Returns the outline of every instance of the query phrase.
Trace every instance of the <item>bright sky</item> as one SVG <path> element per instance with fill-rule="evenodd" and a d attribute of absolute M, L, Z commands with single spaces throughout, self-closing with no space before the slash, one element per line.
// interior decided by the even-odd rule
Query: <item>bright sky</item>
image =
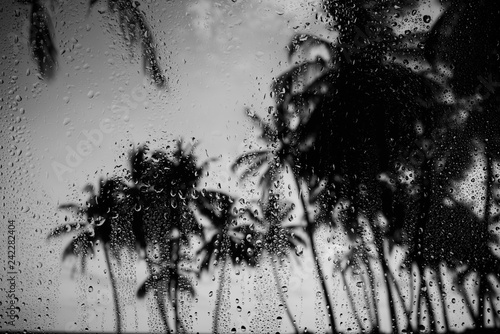
<path fill-rule="evenodd" d="M 36 68 L 27 54 L 27 8 L 17 4 L 4 7 L 0 13 L 4 34 L 0 38 L 3 50 L 1 85 L 2 99 L 1 166 L 3 206 L 2 220 L 15 219 L 17 258 L 19 270 L 17 292 L 21 306 L 21 319 L 17 320 L 17 329 L 82 330 L 87 326 L 92 331 L 111 330 L 114 316 L 105 264 L 101 252 L 92 263 L 88 274 L 71 276 L 72 261 L 60 264 L 60 256 L 65 239 L 46 243 L 45 238 L 50 228 L 63 223 L 63 216 L 57 209 L 58 204 L 84 198 L 81 190 L 85 184 L 114 171 L 116 166 L 127 167 L 126 155 L 131 145 L 150 141 L 152 147 L 163 148 L 181 135 L 186 141 L 199 143 L 196 152 L 201 159 L 221 157 L 210 169 L 209 188 L 220 183 L 225 189 L 237 193 L 236 176 L 229 174 L 229 164 L 252 143 L 256 133 L 244 116 L 244 107 L 250 107 L 260 113 L 274 104 L 268 93 L 272 79 L 290 67 L 285 48 L 294 33 L 308 33 L 326 36 L 330 34 L 315 18 L 318 1 L 291 0 L 229 1 L 162 1 L 142 6 L 155 34 L 162 67 L 168 71 L 168 91 L 162 92 L 145 82 L 139 55 L 133 57 L 118 34 L 116 25 L 107 25 L 104 1 L 100 1 L 86 18 L 87 1 L 77 2 L 60 0 L 52 19 L 57 25 L 55 31 L 59 54 L 59 68 L 55 80 L 47 84 L 36 78 Z M 223 313 L 231 316 L 224 326 L 242 331 L 242 326 L 255 331 L 291 331 L 286 315 L 274 312 L 278 301 L 270 267 L 264 266 L 256 270 L 233 270 L 231 277 L 231 294 L 227 293 Z M 288 290 L 290 305 L 300 326 L 320 330 L 325 318 L 318 313 L 324 309 L 321 295 L 316 294 L 318 283 L 312 280 L 313 264 L 308 251 L 301 256 L 300 265 L 292 264 Z M 209 332 L 214 307 L 218 273 L 203 276 L 197 288 L 197 302 L 186 303 L 184 315 L 192 331 Z M 145 331 L 155 326 L 147 314 L 152 303 L 137 302 L 133 297 L 137 284 L 144 278 L 145 267 L 142 263 L 137 269 L 137 275 L 120 276 L 122 302 L 136 305 L 125 307 L 126 330 Z M 86 139 L 93 140 L 90 154 L 78 157 L 74 154 Z M 340 250 L 322 239 L 324 259 Z M 354 325 L 345 322 L 348 312 L 345 302 L 338 302 L 343 326 Z M 336 277 L 330 281 L 340 297 L 346 295 Z M 134 270 L 131 260 L 123 266 Z M 271 298 L 269 307 L 263 306 L 266 298 Z M 325 271 L 330 276 L 333 268 L 326 266 Z M 6 259 L 6 249 L 1 249 L 2 259 Z M 2 238 L 7 239 L 6 231 L 2 228 Z"/>

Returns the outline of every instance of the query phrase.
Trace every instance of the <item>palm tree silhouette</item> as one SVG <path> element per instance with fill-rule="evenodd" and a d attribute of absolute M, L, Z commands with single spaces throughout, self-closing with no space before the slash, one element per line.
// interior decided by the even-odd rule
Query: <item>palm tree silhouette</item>
<path fill-rule="evenodd" d="M 170 288 L 172 282 L 165 273 L 158 273 L 158 269 L 155 265 L 155 259 L 149 255 L 151 246 L 157 242 L 156 238 L 153 241 L 147 233 L 145 214 L 149 207 L 155 207 L 155 202 L 148 193 L 150 186 L 147 182 L 147 174 L 153 172 L 151 164 L 146 155 L 148 150 L 146 146 L 141 146 L 129 153 L 130 175 L 131 183 L 126 189 L 128 195 L 129 207 L 133 208 L 132 227 L 135 239 L 139 246 L 139 251 L 143 253 L 143 257 L 148 267 L 149 276 L 138 290 L 137 295 L 140 298 L 145 297 L 146 293 L 152 289 L 154 295 L 154 299 L 157 305 L 161 320 L 166 332 L 170 332 L 170 327 L 168 321 L 168 313 L 165 307 L 164 294 L 162 287 Z"/>
<path fill-rule="evenodd" d="M 213 333 L 219 333 L 219 325 L 220 313 L 226 276 L 227 265 L 229 260 L 234 265 L 238 265 L 244 263 L 253 268 L 258 262 L 258 258 L 261 253 L 262 245 L 252 242 L 260 238 L 257 230 L 250 224 L 240 218 L 234 205 L 235 199 L 229 195 L 222 192 L 204 190 L 200 194 L 196 201 L 196 208 L 203 220 L 207 219 L 210 225 L 204 227 L 206 233 L 213 233 L 212 237 L 205 241 L 202 246 L 197 252 L 197 254 L 202 254 L 202 259 L 199 268 L 199 276 L 204 271 L 209 271 L 211 267 L 221 263 L 221 270 L 218 289 L 216 295 L 216 304 L 213 317 Z"/>
<path fill-rule="evenodd" d="M 193 208 L 193 201 L 196 196 L 196 188 L 208 161 L 198 168 L 196 158 L 193 154 L 194 147 L 183 148 L 183 141 L 177 140 L 175 149 L 170 152 L 158 150 L 147 156 L 147 148 L 141 147 L 130 154 L 131 168 L 131 177 L 134 183 L 133 198 L 137 205 L 141 208 L 135 218 L 136 236 L 144 236 L 144 247 L 146 251 L 146 260 L 150 274 L 148 278 L 138 291 L 138 296 L 144 296 L 148 290 L 153 289 L 161 313 L 164 326 L 168 330 L 168 321 L 163 303 L 159 295 L 159 291 L 169 290 L 174 310 L 176 331 L 186 330 L 180 317 L 179 302 L 179 292 L 184 289 L 193 295 L 194 291 L 187 277 L 182 261 L 186 259 L 185 249 L 189 249 L 191 237 L 202 237 L 202 230 L 194 215 Z"/>
<path fill-rule="evenodd" d="M 124 225 L 123 214 L 120 209 L 124 185 L 121 179 L 116 178 L 112 178 L 107 180 L 100 179 L 99 192 L 96 194 L 92 185 L 87 185 L 84 189 L 90 193 L 89 198 L 85 205 L 81 205 L 73 203 L 63 204 L 59 208 L 69 210 L 84 220 L 61 225 L 50 232 L 48 238 L 57 237 L 68 233 L 79 232 L 68 245 L 63 252 L 63 260 L 70 255 L 74 255 L 80 258 L 82 271 L 85 271 L 86 257 L 94 254 L 96 248 L 101 242 L 108 270 L 112 289 L 115 312 L 116 330 L 121 333 L 122 329 L 121 314 L 118 294 L 117 281 L 112 268 L 110 255 L 119 261 L 121 256 L 120 252 L 124 248 L 129 248 L 133 247 L 128 240 L 125 229 L 116 228 Z"/>
<path fill-rule="evenodd" d="M 492 197 L 492 188 L 494 184 L 493 162 L 500 157 L 500 139 L 497 128 L 500 123 L 498 116 L 498 82 L 500 78 L 498 53 L 500 37 L 500 30 L 495 23 L 500 16 L 498 3 L 490 4 L 484 1 L 473 3 L 465 1 L 451 2 L 432 28 L 425 45 L 425 56 L 436 71 L 442 63 L 451 66 L 453 73 L 447 83 L 458 100 L 455 104 L 456 113 L 464 110 L 468 113 L 465 121 L 455 127 L 455 131 L 447 133 L 443 145 L 454 143 L 453 157 L 447 157 L 445 169 L 453 179 L 460 179 L 474 164 L 473 157 L 479 146 L 483 156 L 485 182 L 483 187 L 484 191 L 482 219 L 473 218 L 467 212 L 468 208 L 456 204 L 452 207 L 470 222 L 472 235 L 479 247 L 466 254 L 453 258 L 467 264 L 466 272 L 459 272 L 458 281 L 471 274 L 471 270 L 476 270 L 479 288 L 477 292 L 478 310 L 472 314 L 476 328 L 484 328 L 486 319 L 485 305 L 488 294 L 493 290 L 488 276 L 498 276 L 498 260 L 487 243 L 499 243 L 491 239 L 493 235 L 489 231 L 495 219 L 492 215 L 494 202 Z M 454 239 L 461 236 L 451 235 Z M 474 262 L 470 256 L 475 257 Z"/>
<path fill-rule="evenodd" d="M 298 230 L 302 228 L 302 225 L 291 224 L 287 222 L 293 210 L 292 203 L 280 201 L 279 194 L 270 192 L 265 203 L 261 200 L 256 202 L 261 212 L 254 206 L 249 207 L 245 209 L 246 213 L 257 226 L 262 230 L 260 233 L 262 239 L 258 239 L 256 243 L 260 244 L 262 248 L 262 259 L 265 254 L 269 256 L 278 293 L 280 300 L 284 307 L 288 317 L 296 334 L 300 332 L 297 324 L 291 312 L 285 297 L 277 266 L 292 252 L 296 253 L 300 246 L 305 245 L 305 240 L 298 234 Z"/>
<path fill-rule="evenodd" d="M 297 175 L 304 180 L 327 180 L 330 194 L 322 196 L 322 206 L 328 211 L 340 200 L 347 200 L 350 204 L 349 217 L 343 221 L 346 230 L 354 239 L 360 233 L 359 218 L 366 217 L 370 225 L 382 270 L 387 278 L 390 271 L 384 251 L 385 239 L 392 243 L 404 223 L 395 190 L 402 188 L 397 183 L 400 166 L 408 166 L 413 153 L 426 143 L 421 130 L 425 124 L 425 134 L 431 133 L 434 108 L 434 84 L 424 76 L 394 62 L 385 62 L 386 56 L 389 52 L 397 53 L 397 49 L 388 51 L 387 45 L 398 40 L 385 18 L 376 16 L 380 6 L 389 10 L 389 4 L 377 4 L 369 2 L 359 4 L 352 1 L 341 2 L 331 1 L 328 9 L 340 34 L 340 43 L 336 44 L 316 38 L 302 35 L 292 41 L 291 56 L 302 48 L 323 45 L 330 53 L 329 57 L 310 60 L 300 64 L 277 79 L 273 89 L 277 102 L 275 121 L 281 139 L 290 143 Z M 389 279 L 385 278 L 393 330 L 398 330 L 397 317 L 393 293 Z M 388 222 L 388 228 L 383 228 L 375 222 L 380 211 Z M 311 77 L 310 68 L 319 68 L 319 73 Z M 360 34 L 359 31 L 375 30 L 376 34 Z M 424 281 L 423 267 L 419 267 L 422 280 Z M 346 55 L 344 48 L 356 51 Z M 388 177 L 391 182 L 384 182 L 382 176 Z"/>
<path fill-rule="evenodd" d="M 279 181 L 281 171 L 291 171 L 301 205 L 304 212 L 303 216 L 306 223 L 306 231 L 313 254 L 314 261 L 327 307 L 327 311 L 332 329 L 335 334 L 336 328 L 333 307 L 330 300 L 329 295 L 314 240 L 315 223 L 310 219 L 308 209 L 299 178 L 301 171 L 301 163 L 296 163 L 296 158 L 300 157 L 301 143 L 297 141 L 295 134 L 287 127 L 284 118 L 280 117 L 281 113 L 278 113 L 275 120 L 267 123 L 255 115 L 251 117 L 258 125 L 262 130 L 261 136 L 271 148 L 263 150 L 254 151 L 243 154 L 236 160 L 233 166 L 234 171 L 247 163 L 246 169 L 241 176 L 243 178 L 260 169 L 264 168 L 258 183 L 264 187 L 264 194 L 268 193 L 274 181 Z"/>

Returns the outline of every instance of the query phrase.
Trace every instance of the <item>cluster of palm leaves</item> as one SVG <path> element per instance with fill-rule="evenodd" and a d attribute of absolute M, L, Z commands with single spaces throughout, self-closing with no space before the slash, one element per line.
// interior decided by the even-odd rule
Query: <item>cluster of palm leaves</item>
<path fill-rule="evenodd" d="M 260 130 L 265 149 L 244 153 L 235 161 L 233 170 L 244 180 L 256 181 L 261 190 L 260 199 L 242 202 L 229 194 L 198 188 L 205 166 L 197 167 L 197 159 L 180 145 L 171 153 L 138 148 L 131 156 L 131 169 L 127 178 L 103 181 L 98 195 L 92 193 L 86 206 L 66 205 L 85 218 L 82 222 L 65 224 L 55 230 L 54 234 L 78 230 L 77 234 L 64 254 L 87 255 L 99 241 L 119 260 L 121 248 L 139 251 L 147 262 L 150 276 L 139 289 L 139 297 L 153 290 L 166 330 L 170 328 L 164 299 L 172 303 L 176 331 L 187 331 L 178 306 L 179 292 L 194 294 L 190 273 L 200 274 L 221 267 L 214 315 L 213 331 L 218 333 L 228 265 L 257 266 L 265 257 L 271 260 L 280 299 L 295 330 L 299 332 L 287 304 L 276 266 L 302 244 L 310 248 L 325 304 L 330 331 L 337 333 L 341 328 L 329 276 L 339 275 L 346 289 L 359 332 L 379 332 L 381 322 L 389 321 L 393 332 L 448 332 L 458 325 L 451 322 L 450 294 L 459 294 L 465 316 L 476 330 L 500 326 L 500 315 L 497 304 L 500 263 L 495 248 L 498 244 L 495 227 L 499 220 L 498 165 L 500 146 L 498 107 L 500 96 L 496 90 L 500 85 L 500 28 L 495 23 L 500 16 L 500 6 L 486 1 L 443 1 L 444 12 L 430 28 L 429 20 L 418 17 L 417 0 L 330 0 L 323 3 L 330 27 L 339 34 L 336 42 L 304 34 L 292 38 L 289 59 L 292 63 L 299 53 L 315 55 L 295 63 L 294 67 L 276 79 L 271 88 L 276 104 L 263 119 L 254 113 L 250 118 Z M 324 227 L 333 235 L 342 234 L 347 238 L 348 251 L 335 260 L 334 273 L 327 273 L 317 238 L 325 238 Z M 363 282 L 363 309 L 355 302 L 348 278 L 355 276 Z M 201 262 L 194 270 L 188 255 L 194 237 L 202 240 L 202 246 L 195 252 Z M 415 21 L 416 29 L 396 34 L 397 19 L 403 16 Z M 468 186 L 474 194 L 472 205 L 461 197 L 458 184 Z M 117 320 L 120 306 L 116 300 Z M 396 261 L 396 253 L 404 255 Z"/>
<path fill-rule="evenodd" d="M 199 182 L 207 165 L 198 166 L 193 151 L 194 147 L 183 147 L 182 141 L 178 141 L 176 148 L 169 151 L 158 150 L 150 152 L 146 145 L 133 150 L 130 156 L 130 169 L 125 176 L 101 180 L 98 194 L 90 184 L 84 189 L 91 194 L 85 205 L 72 203 L 61 205 L 61 209 L 71 210 L 76 218 L 76 222 L 67 222 L 52 231 L 48 237 L 64 235 L 70 233 L 76 234 L 63 253 L 63 260 L 69 255 L 80 257 L 84 272 L 87 256 L 94 255 L 95 248 L 102 243 L 114 296 L 117 330 L 122 331 L 117 280 L 113 273 L 109 253 L 119 261 L 124 251 L 136 252 L 147 265 L 149 276 L 137 289 L 137 298 L 143 298 L 149 293 L 153 294 L 165 330 L 170 333 L 172 321 L 177 332 L 186 332 L 189 328 L 182 318 L 179 303 L 180 294 L 185 293 L 195 296 L 192 273 L 198 277 L 205 271 L 212 271 L 214 266 L 221 266 L 214 316 L 214 332 L 219 332 L 220 307 L 222 302 L 227 264 L 255 266 L 261 260 L 263 252 L 268 252 L 278 259 L 287 255 L 303 240 L 291 232 L 298 226 L 282 224 L 290 214 L 290 205 L 277 211 L 279 203 L 276 199 L 263 203 L 249 203 L 244 207 L 237 208 L 238 201 L 230 195 L 219 191 L 199 190 Z M 202 245 L 196 252 L 201 264 L 196 265 L 194 259 L 189 255 L 194 239 L 202 240 Z M 165 304 L 167 300 L 172 304 L 172 320 Z M 276 284 L 281 287 L 277 273 Z M 282 303 L 287 304 L 282 293 Z"/>
<path fill-rule="evenodd" d="M 158 88 L 162 88 L 166 86 L 166 79 L 159 65 L 153 33 L 146 19 L 144 12 L 139 8 L 140 4 L 138 1 L 124 0 L 108 0 L 108 9 L 110 13 L 116 15 L 121 32 L 125 41 L 130 47 L 134 47 L 140 40 L 141 52 L 143 59 L 143 70 L 155 84 Z M 26 4 L 30 6 L 30 22 L 29 39 L 32 56 L 38 67 L 41 77 L 48 80 L 54 76 L 57 68 L 57 63 L 58 53 L 56 43 L 54 41 L 54 32 L 50 12 L 42 0 L 18 0 L 21 4 Z M 99 0 L 90 0 L 88 7 L 90 11 Z M 58 5 L 56 0 L 50 0 L 50 8 L 54 9 Z"/>

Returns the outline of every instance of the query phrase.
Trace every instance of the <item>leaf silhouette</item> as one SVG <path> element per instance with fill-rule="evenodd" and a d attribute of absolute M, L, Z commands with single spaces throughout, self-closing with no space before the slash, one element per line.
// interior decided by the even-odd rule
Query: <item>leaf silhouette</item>
<path fill-rule="evenodd" d="M 120 28 L 125 39 L 129 42 L 132 47 L 140 41 L 141 50 L 143 61 L 143 70 L 148 75 L 158 88 L 166 88 L 167 80 L 163 74 L 158 61 L 158 58 L 152 32 L 143 13 L 139 8 L 140 3 L 138 1 L 124 0 L 108 0 L 108 6 L 109 10 L 117 15 Z"/>
<path fill-rule="evenodd" d="M 57 50 L 52 37 L 53 28 L 49 13 L 43 4 L 38 0 L 33 0 L 31 4 L 29 40 L 33 59 L 36 61 L 40 73 L 44 79 L 49 79 L 53 78 L 57 65 Z"/>

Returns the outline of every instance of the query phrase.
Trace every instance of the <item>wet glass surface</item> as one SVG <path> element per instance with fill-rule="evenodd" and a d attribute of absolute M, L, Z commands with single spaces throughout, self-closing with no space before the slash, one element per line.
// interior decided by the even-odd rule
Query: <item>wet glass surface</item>
<path fill-rule="evenodd" d="M 0 181 L 1 209 L 0 330 L 16 332 L 329 333 L 406 333 L 497 332 L 500 325 L 500 260 L 498 232 L 500 213 L 500 137 L 498 133 L 500 96 L 500 3 L 484 1 L 341 0 L 184 0 L 130 1 L 8 0 L 0 3 Z"/>

